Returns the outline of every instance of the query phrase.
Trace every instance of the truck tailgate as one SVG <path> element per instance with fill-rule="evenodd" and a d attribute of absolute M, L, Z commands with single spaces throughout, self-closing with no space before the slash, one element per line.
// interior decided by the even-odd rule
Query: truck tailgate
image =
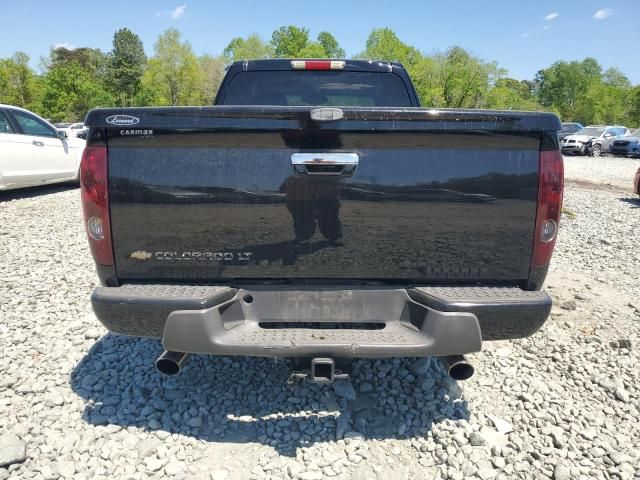
<path fill-rule="evenodd" d="M 108 156 L 111 227 L 117 275 L 121 280 L 204 281 L 355 281 L 435 283 L 525 280 L 529 273 L 536 214 L 540 142 L 546 122 L 555 126 L 556 116 L 541 114 L 431 111 L 424 109 L 344 109 L 344 119 L 326 123 L 309 121 L 309 108 L 254 108 L 213 107 L 200 109 L 139 110 L 140 125 L 105 129 Z M 341 158 L 357 158 L 357 164 L 338 171 L 322 162 L 338 152 Z M 307 153 L 318 165 L 300 169 L 291 164 L 297 153 Z"/>

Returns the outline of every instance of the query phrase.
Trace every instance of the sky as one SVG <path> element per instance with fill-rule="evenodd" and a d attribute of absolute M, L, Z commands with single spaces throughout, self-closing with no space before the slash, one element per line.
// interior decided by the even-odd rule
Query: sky
<path fill-rule="evenodd" d="M 580 60 L 587 56 L 595 57 L 604 68 L 617 67 L 635 84 L 640 84 L 640 0 L 551 0 L 525 1 L 519 0 L 473 1 L 469 0 L 427 1 L 272 0 L 268 1 L 228 0 L 112 0 L 101 2 L 14 0 L 0 0 L 0 58 L 8 57 L 18 50 L 29 54 L 34 67 L 38 66 L 40 56 L 47 55 L 51 46 L 90 47 L 110 51 L 114 32 L 125 26 L 140 35 L 149 56 L 159 34 L 168 28 L 177 28 L 192 46 L 196 54 L 219 54 L 232 38 L 257 33 L 267 40 L 278 26 L 291 24 L 309 28 L 312 39 L 322 30 L 331 31 L 350 57 L 362 51 L 372 28 L 388 27 L 395 31 L 401 40 L 427 53 L 459 45 L 488 61 L 496 61 L 516 79 L 532 79 L 537 71 L 559 60 Z"/>

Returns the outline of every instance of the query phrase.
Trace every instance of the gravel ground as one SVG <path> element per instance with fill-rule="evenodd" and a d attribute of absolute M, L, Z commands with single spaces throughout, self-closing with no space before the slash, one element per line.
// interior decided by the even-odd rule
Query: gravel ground
<path fill-rule="evenodd" d="M 574 181 L 592 183 L 603 183 L 618 187 L 624 190 L 628 190 L 632 188 L 634 175 L 638 168 L 640 168 L 640 159 L 636 158 L 625 158 L 608 156 L 598 157 L 574 156 L 565 156 L 565 178 Z"/>
<path fill-rule="evenodd" d="M 158 342 L 109 335 L 92 316 L 87 298 L 97 281 L 81 226 L 77 188 L 55 187 L 0 194 L 0 465 L 0 478 L 71 478 L 304 479 L 533 478 L 578 479 L 640 478 L 640 369 L 640 297 L 637 286 L 640 269 L 637 236 L 640 225 L 640 201 L 630 193 L 631 175 L 638 164 L 628 160 L 568 158 L 566 176 L 587 182 L 568 182 L 560 238 L 546 286 L 556 300 L 550 321 L 530 339 L 485 344 L 483 352 L 470 356 L 478 373 L 464 384 L 449 380 L 436 360 L 355 361 L 352 381 L 323 386 L 290 379 L 286 363 L 260 359 L 221 357 L 193 357 L 178 378 L 163 378 L 153 370 L 153 361 L 161 349 Z"/>

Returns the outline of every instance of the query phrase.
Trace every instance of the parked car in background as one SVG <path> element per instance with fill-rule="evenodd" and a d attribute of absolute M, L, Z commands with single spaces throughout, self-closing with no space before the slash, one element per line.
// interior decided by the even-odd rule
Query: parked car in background
<path fill-rule="evenodd" d="M 620 137 L 614 139 L 610 148 L 610 152 L 614 155 L 636 157 L 640 157 L 640 128 L 626 136 Z"/>
<path fill-rule="evenodd" d="M 74 123 L 70 125 L 69 129 L 70 133 L 69 136 L 72 136 L 77 137 L 79 132 L 84 131 L 85 127 L 83 123 Z"/>
<path fill-rule="evenodd" d="M 65 131 L 70 138 L 72 137 L 74 138 L 78 136 L 78 133 L 82 132 L 85 128 L 84 124 L 80 122 L 76 123 L 57 123 L 53 125 L 59 130 Z"/>
<path fill-rule="evenodd" d="M 85 123 L 73 123 L 69 128 L 69 136 L 78 137 L 76 138 L 86 139 L 86 135 L 88 131 L 88 128 L 83 124 Z"/>
<path fill-rule="evenodd" d="M 625 127 L 621 126 L 589 125 L 575 134 L 570 135 L 562 139 L 560 143 L 561 150 L 563 154 L 573 154 L 599 156 L 603 153 L 609 152 L 609 148 L 614 139 L 619 136 L 627 135 L 628 131 Z"/>
<path fill-rule="evenodd" d="M 75 137 L 71 137 L 63 130 L 59 130 L 45 120 L 33 113 L 21 108 L 0 104 L 0 190 L 4 190 L 53 183 L 79 180 L 79 168 L 85 142 Z"/>
<path fill-rule="evenodd" d="M 578 132 L 584 128 L 582 124 L 578 123 L 568 122 L 564 122 L 566 123 L 562 123 L 562 130 L 558 131 L 558 135 L 559 141 L 566 137 L 570 135 L 574 134 Z"/>

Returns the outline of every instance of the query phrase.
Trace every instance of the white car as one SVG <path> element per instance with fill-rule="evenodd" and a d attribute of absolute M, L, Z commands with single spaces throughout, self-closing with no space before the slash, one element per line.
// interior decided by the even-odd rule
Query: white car
<path fill-rule="evenodd" d="M 86 141 L 75 137 L 69 137 L 67 133 L 59 130 L 42 118 L 22 108 L 0 104 L 0 191 L 59 182 L 78 181 L 80 162 Z"/>

